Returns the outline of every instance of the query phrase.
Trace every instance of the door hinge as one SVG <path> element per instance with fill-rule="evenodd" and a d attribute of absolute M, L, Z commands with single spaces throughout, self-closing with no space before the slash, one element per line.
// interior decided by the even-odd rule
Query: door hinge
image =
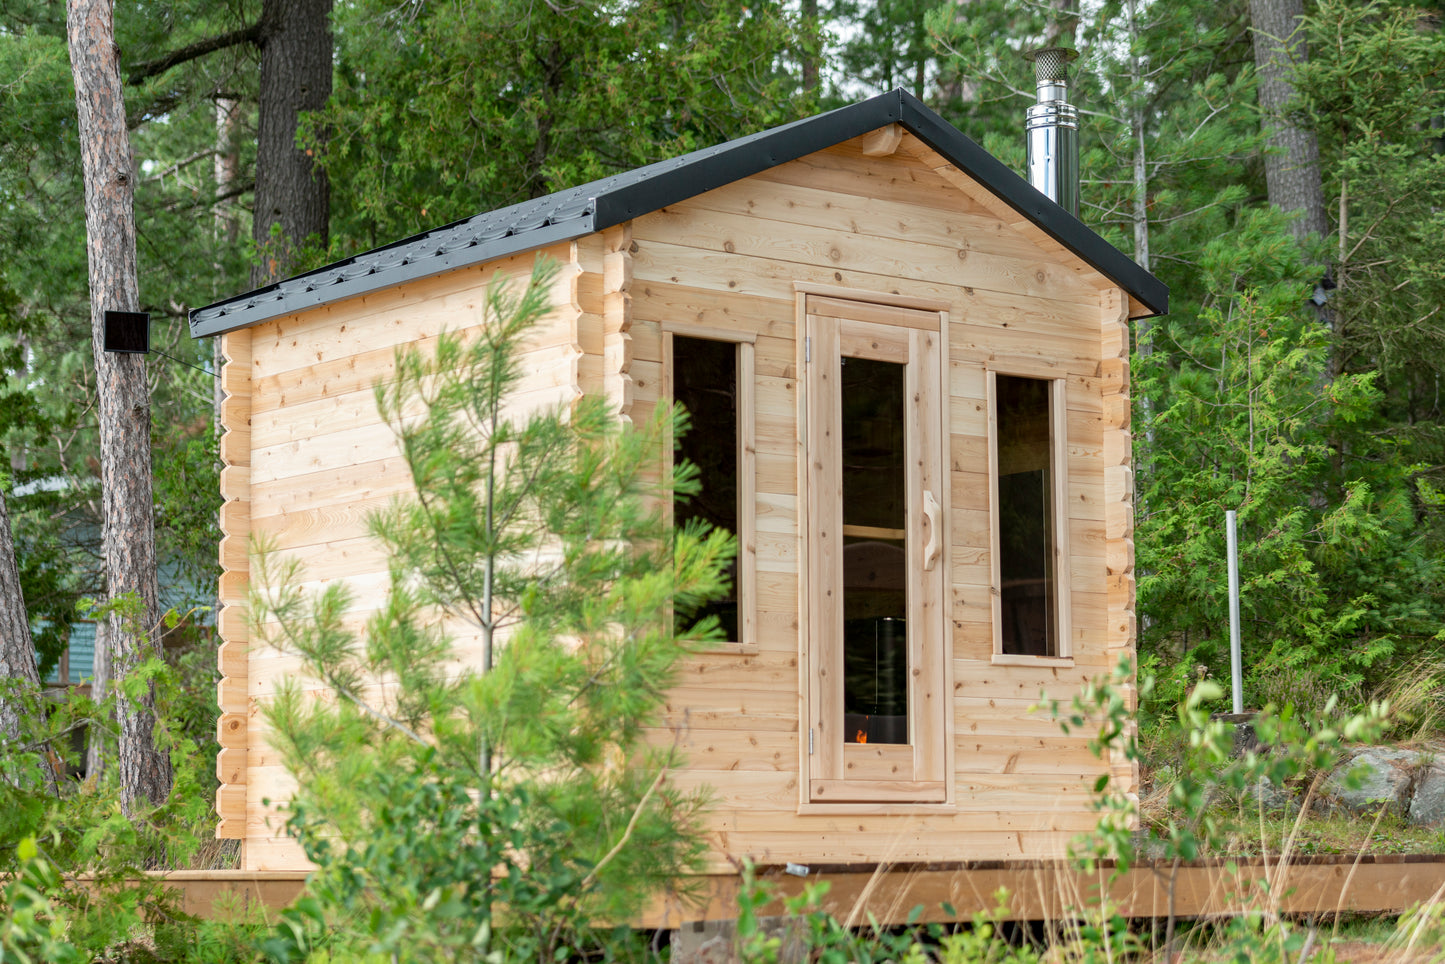
<path fill-rule="evenodd" d="M 810 727 L 808 741 L 808 753 L 810 756 L 814 754 L 814 730 Z"/>

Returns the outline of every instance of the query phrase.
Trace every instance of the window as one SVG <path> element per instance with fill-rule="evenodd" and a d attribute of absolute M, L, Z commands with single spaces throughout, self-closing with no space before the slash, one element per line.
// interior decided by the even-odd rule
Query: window
<path fill-rule="evenodd" d="M 994 662 L 1060 659 L 1069 657 L 1067 520 L 1066 453 L 1062 428 L 1065 424 L 1064 381 L 988 372 L 990 401 L 990 439 L 993 518 Z"/>
<path fill-rule="evenodd" d="M 666 391 L 689 413 L 690 429 L 679 441 L 676 454 L 699 468 L 700 493 L 674 507 L 674 522 L 680 527 L 695 519 L 736 534 L 739 550 L 729 573 L 732 590 L 727 598 L 715 600 L 691 615 L 694 619 L 717 615 L 731 651 L 755 650 L 755 542 L 753 534 L 754 452 L 751 396 L 753 380 L 753 345 L 750 334 L 680 325 L 664 325 Z"/>
<path fill-rule="evenodd" d="M 942 321 L 939 313 L 809 295 L 806 304 L 806 471 L 805 599 L 809 693 L 809 803 L 944 802 L 947 749 L 947 636 L 944 615 L 947 531 L 942 501 L 947 479 L 943 463 Z"/>

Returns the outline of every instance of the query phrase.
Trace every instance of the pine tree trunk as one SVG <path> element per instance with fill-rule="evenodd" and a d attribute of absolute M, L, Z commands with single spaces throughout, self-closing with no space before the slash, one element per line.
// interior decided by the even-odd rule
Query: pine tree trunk
<path fill-rule="evenodd" d="M 215 232 L 218 251 L 233 249 L 240 239 L 240 228 L 237 199 L 229 195 L 240 178 L 241 163 L 239 145 L 240 140 L 239 121 L 240 105 L 238 101 L 230 98 L 217 98 L 216 103 L 216 155 L 214 161 L 215 192 L 217 197 L 215 212 Z M 222 433 L 221 409 L 225 396 L 220 378 L 213 378 L 213 418 L 217 439 Z M 219 373 L 224 362 L 221 337 L 212 339 L 214 371 Z M 223 266 L 217 262 L 214 266 L 217 280 L 224 277 Z M 225 293 L 213 290 L 212 295 L 219 300 Z"/>
<path fill-rule="evenodd" d="M 36 656 L 20 582 L 12 530 L 4 495 L 0 490 L 0 680 L 16 680 L 23 691 L 37 692 L 41 687 Z M 20 709 L 14 700 L 4 700 L 4 693 L 0 691 L 0 749 L 23 737 Z M 54 771 L 48 766 L 41 766 L 38 776 L 48 790 L 54 792 L 56 777 Z"/>
<path fill-rule="evenodd" d="M 1319 164 L 1318 142 L 1314 132 L 1291 123 L 1284 110 L 1295 92 L 1290 77 L 1292 66 L 1308 59 L 1302 31 L 1303 0 L 1250 0 L 1259 102 L 1267 132 L 1266 179 L 1269 202 L 1286 212 L 1302 212 L 1290 227 L 1297 239 L 1324 238 L 1329 231 Z"/>
<path fill-rule="evenodd" d="M 800 53 L 802 88 L 807 93 L 813 93 L 819 88 L 819 56 L 817 50 L 809 49 Z M 816 38 L 820 36 L 818 0 L 800 0 L 800 17 L 803 28 L 811 37 Z"/>
<path fill-rule="evenodd" d="M 1139 0 L 1128 0 L 1124 7 L 1129 48 L 1129 83 L 1135 101 L 1130 111 L 1133 145 L 1131 173 L 1132 179 L 1132 218 L 1135 262 L 1146 270 L 1153 271 L 1150 243 L 1149 198 L 1150 179 L 1148 166 L 1147 131 L 1148 115 L 1145 108 L 1145 66 L 1138 51 L 1142 43 Z M 1137 396 L 1140 409 L 1144 444 L 1136 449 L 1136 478 L 1148 477 L 1154 442 L 1152 400 L 1141 391 Z M 1140 318 L 1135 323 L 1135 352 L 1139 358 L 1146 359 L 1152 355 L 1152 327 L 1149 318 Z"/>
<path fill-rule="evenodd" d="M 22 686 L 38 690 L 40 686 L 35 652 L 26 608 L 21 589 L 10 520 L 4 494 L 0 490 L 0 679 L 19 680 Z M 0 698 L 0 740 L 9 743 L 20 736 L 19 712 L 13 702 Z"/>
<path fill-rule="evenodd" d="M 107 309 L 134 311 L 139 307 L 133 203 L 135 177 L 122 96 L 118 49 L 114 41 L 111 4 L 105 0 L 69 0 L 67 12 L 68 41 L 75 82 L 85 193 L 93 349 L 97 371 L 105 564 L 109 598 L 129 595 L 139 601 L 139 610 L 128 618 L 110 615 L 113 678 L 121 682 L 137 664 L 160 653 L 150 439 L 151 415 L 143 355 L 109 354 L 103 351 L 103 312 Z M 118 764 L 122 810 L 128 814 L 141 799 L 158 804 L 168 796 L 173 778 L 168 756 L 154 745 L 155 694 L 153 683 L 135 699 L 118 693 Z"/>
<path fill-rule="evenodd" d="M 324 246 L 329 236 L 329 180 L 306 152 L 295 145 L 299 113 L 323 108 L 332 91 L 332 41 L 328 22 L 333 0 L 267 0 L 263 3 L 255 202 L 253 232 L 260 257 L 251 277 L 254 284 L 263 285 L 293 274 L 295 246 L 314 236 Z M 272 239 L 272 225 L 280 225 L 280 237 Z"/>

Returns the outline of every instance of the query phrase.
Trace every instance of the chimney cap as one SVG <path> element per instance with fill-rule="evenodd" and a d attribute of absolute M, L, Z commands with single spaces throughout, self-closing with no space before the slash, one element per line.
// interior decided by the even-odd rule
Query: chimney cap
<path fill-rule="evenodd" d="M 1078 58 L 1078 52 L 1072 49 L 1058 46 L 1048 46 L 1025 51 L 1023 57 L 1034 64 L 1036 80 L 1041 83 L 1063 81 L 1067 79 L 1067 65 Z"/>

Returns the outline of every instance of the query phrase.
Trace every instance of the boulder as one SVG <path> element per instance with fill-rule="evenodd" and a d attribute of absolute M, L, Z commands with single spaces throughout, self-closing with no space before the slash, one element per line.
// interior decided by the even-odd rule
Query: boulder
<path fill-rule="evenodd" d="M 1409 806 L 1408 819 L 1411 824 L 1423 826 L 1438 827 L 1445 826 L 1445 766 L 1433 762 L 1421 772 L 1416 782 L 1414 793 Z"/>
<path fill-rule="evenodd" d="M 1247 803 L 1260 807 L 1265 813 L 1277 813 L 1282 812 L 1292 817 L 1299 812 L 1300 804 L 1294 793 L 1287 787 L 1278 786 L 1266 778 L 1261 778 L 1248 794 Z"/>
<path fill-rule="evenodd" d="M 1371 746 L 1359 749 L 1329 776 L 1323 789 L 1324 795 L 1338 807 L 1356 814 L 1372 813 L 1382 805 L 1402 814 L 1410 807 L 1409 793 L 1413 782 L 1412 776 L 1420 761 L 1419 752 Z M 1346 785 L 1346 776 L 1355 771 L 1360 776 L 1359 787 L 1352 789 Z"/>

